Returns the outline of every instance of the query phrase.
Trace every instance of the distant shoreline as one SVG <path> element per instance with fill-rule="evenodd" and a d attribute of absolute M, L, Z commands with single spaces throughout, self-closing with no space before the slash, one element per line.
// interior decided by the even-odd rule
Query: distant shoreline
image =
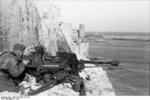
<path fill-rule="evenodd" d="M 86 32 L 85 35 L 85 37 L 92 37 L 96 39 L 103 39 L 101 38 L 106 39 L 120 40 L 124 40 L 137 41 L 150 41 L 150 33 L 143 33 L 139 32 L 137 33 L 131 32 L 133 33 L 125 32 L 108 32 L 110 33 L 104 32 Z"/>
<path fill-rule="evenodd" d="M 102 33 L 111 34 L 109 33 L 113 34 L 111 33 L 115 34 L 113 33 L 118 34 L 150 34 L 150 32 L 108 32 L 110 31 L 106 32 L 100 31 L 102 32 L 98 31 L 85 31 L 85 33 Z"/>
<path fill-rule="evenodd" d="M 150 41 L 150 40 L 146 39 L 132 39 L 120 38 L 111 38 L 114 40 L 123 40 L 136 41 Z"/>

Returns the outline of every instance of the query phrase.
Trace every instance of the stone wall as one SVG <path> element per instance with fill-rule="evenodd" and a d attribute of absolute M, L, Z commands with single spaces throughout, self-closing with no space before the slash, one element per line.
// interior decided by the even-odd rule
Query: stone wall
<path fill-rule="evenodd" d="M 33 45 L 39 43 L 45 46 L 47 51 L 52 55 L 56 55 L 57 48 L 56 41 L 56 33 L 58 26 L 58 19 L 60 10 L 57 6 L 52 4 L 52 3 L 47 0 L 0 0 L 0 26 L 1 27 L 0 30 L 1 34 L 0 35 L 0 42 L 1 40 L 0 48 L 2 52 L 4 47 L 5 49 L 5 45 L 3 44 L 7 44 L 8 46 L 7 50 L 8 49 L 12 50 L 13 45 L 16 43 L 21 43 L 27 46 L 29 45 Z M 7 42 L 1 39 L 2 37 L 5 38 L 3 37 L 7 38 L 8 41 Z"/>
<path fill-rule="evenodd" d="M 72 51 L 77 54 L 80 55 L 80 54 L 84 54 L 85 50 L 88 55 L 88 44 L 83 42 L 84 36 L 84 32 L 85 28 L 84 25 L 79 25 L 79 30 L 78 28 L 76 32 L 73 32 L 72 25 L 73 24 L 67 23 L 61 23 L 57 21 L 59 21 L 60 13 L 60 8 L 50 0 L 0 0 L 0 51 L 8 50 L 12 50 L 14 44 L 16 43 L 20 43 L 25 45 L 26 46 L 32 45 L 39 44 L 43 45 L 46 49 L 46 50 L 50 55 L 55 56 L 57 51 L 61 48 L 62 51 L 68 52 Z"/>
<path fill-rule="evenodd" d="M 58 21 L 60 14 L 60 8 L 58 7 L 54 4 L 46 0 L 45 1 L 41 0 L 39 0 L 36 2 L 36 6 L 39 12 L 38 11 L 40 18 L 40 22 L 39 35 L 39 39 L 40 43 L 46 47 L 47 51 L 48 52 L 53 56 L 55 56 L 57 51 L 58 51 L 57 46 L 57 34 L 59 25 Z"/>
<path fill-rule="evenodd" d="M 65 41 L 66 40 L 68 47 L 68 49 L 71 49 L 71 51 L 77 54 L 78 59 L 84 59 L 89 56 L 89 43 L 85 41 L 84 37 L 85 38 L 84 34 L 85 30 L 85 26 L 81 24 L 80 24 L 78 29 L 74 29 L 72 26 L 72 24 L 68 23 L 61 23 L 61 27 L 60 28 L 61 32 L 58 34 L 62 34 L 65 39 L 65 40 L 62 39 L 64 38 L 60 39 L 57 40 L 59 40 Z M 65 49 L 67 48 L 65 45 Z M 68 51 L 70 50 L 65 50 Z"/>
<path fill-rule="evenodd" d="M 36 8 L 32 0 L 1 0 L 0 3 L 0 14 L 1 14 L 0 18 L 1 22 L 0 26 L 5 28 L 7 30 L 8 42 L 10 51 L 11 50 L 14 44 L 17 43 L 21 43 L 27 46 L 33 44 L 38 41 L 38 33 L 39 23 L 40 19 Z M 1 30 L 2 33 L 5 33 L 5 31 Z"/>

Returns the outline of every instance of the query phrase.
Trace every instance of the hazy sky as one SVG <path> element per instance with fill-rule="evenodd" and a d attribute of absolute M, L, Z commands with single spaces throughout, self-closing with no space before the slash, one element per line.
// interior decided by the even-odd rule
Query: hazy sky
<path fill-rule="evenodd" d="M 69 23 L 73 23 L 76 25 L 81 23 L 84 24 L 87 31 L 109 31 L 132 32 L 150 32 L 150 1 L 148 0 L 119 0 L 98 0 L 90 1 L 84 0 L 78 1 L 73 0 L 71 1 L 65 0 L 67 1 L 58 1 L 60 5 L 61 9 L 61 19 L 65 22 Z"/>

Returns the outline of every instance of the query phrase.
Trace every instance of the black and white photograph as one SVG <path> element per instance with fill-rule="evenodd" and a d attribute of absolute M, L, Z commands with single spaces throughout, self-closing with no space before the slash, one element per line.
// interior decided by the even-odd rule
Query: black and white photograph
<path fill-rule="evenodd" d="M 0 0 L 0 100 L 18 100 L 22 98 L 26 98 L 42 96 L 50 97 L 51 96 L 100 96 L 150 96 L 150 0 Z"/>

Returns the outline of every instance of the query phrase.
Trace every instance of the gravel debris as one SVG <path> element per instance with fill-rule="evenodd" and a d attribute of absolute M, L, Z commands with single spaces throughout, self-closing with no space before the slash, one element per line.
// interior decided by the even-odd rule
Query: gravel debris
<path fill-rule="evenodd" d="M 79 73 L 81 77 L 83 77 L 85 79 L 85 83 L 86 95 L 89 96 L 110 96 L 115 95 L 115 93 L 111 84 L 108 78 L 106 72 L 101 68 L 103 67 L 94 67 L 92 68 L 86 68 L 82 70 L 83 71 Z M 38 94 L 38 96 L 79 96 L 79 93 L 74 91 L 74 90 L 71 89 L 71 85 L 68 83 L 64 83 L 53 87 L 53 88 L 50 89 Z M 40 85 L 39 85 L 35 82 L 35 78 L 30 76 L 29 77 L 29 82 L 26 82 L 24 81 L 19 85 L 25 88 L 30 87 L 34 90 L 40 87 Z M 17 93 L 7 92 L 8 91 L 2 92 L 0 94 L 0 96 L 9 95 L 19 96 L 20 95 L 26 95 L 29 91 L 29 89 L 27 89 L 23 91 L 24 93 L 25 94 L 21 94 L 21 92 Z"/>

